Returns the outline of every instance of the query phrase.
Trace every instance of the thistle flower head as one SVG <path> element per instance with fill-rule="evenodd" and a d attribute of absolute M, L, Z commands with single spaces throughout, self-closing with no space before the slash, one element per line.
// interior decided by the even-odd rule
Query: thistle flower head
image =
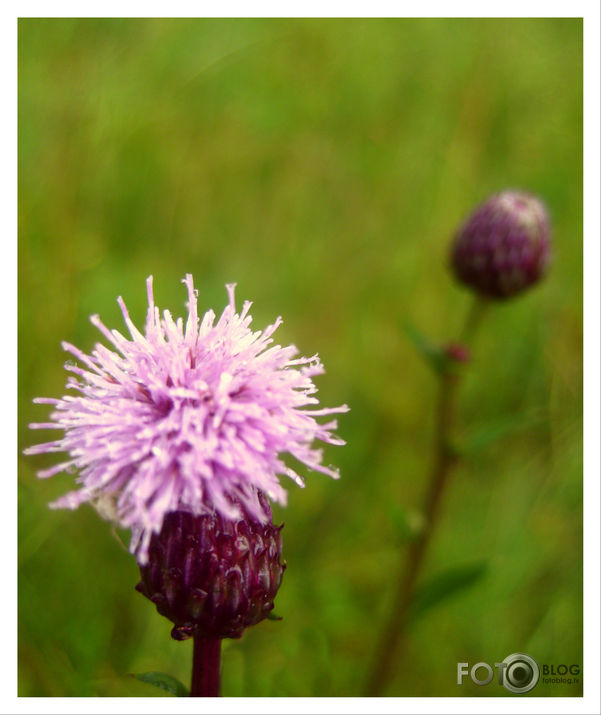
<path fill-rule="evenodd" d="M 264 524 L 251 519 L 233 520 L 224 519 L 217 511 L 210 515 L 195 516 L 188 512 L 178 511 L 166 515 L 160 534 L 153 534 L 150 543 L 148 564 L 140 567 L 141 580 L 135 588 L 154 603 L 159 613 L 173 621 L 172 637 L 176 640 L 184 640 L 194 636 L 224 638 L 239 638 L 245 628 L 254 625 L 267 617 L 273 608 L 273 601 L 279 588 L 285 568 L 282 558 L 281 527 L 275 527 L 271 521 Z M 269 512 L 268 502 L 260 495 L 265 511 Z"/>
<path fill-rule="evenodd" d="M 147 280 L 148 308 L 144 334 L 135 327 L 121 298 L 117 299 L 131 338 L 106 328 L 97 315 L 90 318 L 111 346 L 97 344 L 89 356 L 67 342 L 62 345 L 80 364 L 65 363 L 70 375 L 66 385 L 76 393 L 59 399 L 39 398 L 35 402 L 54 405 L 50 423 L 34 423 L 31 427 L 64 430 L 61 438 L 29 448 L 26 453 L 68 452 L 69 459 L 37 474 L 44 479 L 62 471 L 77 471 L 80 488 L 58 499 L 50 506 L 75 509 L 84 502 L 91 502 L 101 513 L 132 532 L 131 550 L 142 564 L 146 563 L 151 535 L 160 531 L 166 514 L 178 510 L 197 515 L 217 513 L 232 521 L 246 516 L 265 524 L 270 518 L 259 496 L 261 492 L 283 505 L 287 496 L 277 477 L 285 475 L 303 487 L 303 479 L 281 459 L 287 453 L 309 468 L 337 478 L 337 470 L 323 465 L 321 451 L 312 447 L 313 440 L 338 445 L 345 443 L 333 434 L 337 424 L 335 419 L 320 425 L 316 418 L 347 411 L 347 406 L 319 409 L 313 377 L 324 371 L 317 356 L 296 358 L 296 347 L 273 345 L 273 334 L 281 322 L 280 317 L 263 331 L 251 331 L 250 301 L 245 302 L 240 313 L 236 313 L 233 284 L 228 286 L 229 302 L 218 320 L 211 309 L 199 320 L 192 276 L 188 274 L 184 280 L 188 293 L 188 318 L 174 320 L 167 309 L 161 315 L 153 300 L 152 277 Z"/>
<path fill-rule="evenodd" d="M 458 280 L 487 298 L 502 299 L 514 296 L 536 283 L 543 275 L 548 265 L 550 253 L 550 223 L 545 207 L 539 199 L 527 193 L 516 191 L 504 191 L 491 197 L 471 214 L 460 229 L 453 244 L 451 257 L 452 267 Z"/>

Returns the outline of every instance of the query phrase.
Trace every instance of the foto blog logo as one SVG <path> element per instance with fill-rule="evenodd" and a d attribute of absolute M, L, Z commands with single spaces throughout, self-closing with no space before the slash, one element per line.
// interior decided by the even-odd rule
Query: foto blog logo
<path fill-rule="evenodd" d="M 540 669 L 536 661 L 531 656 L 521 653 L 515 653 L 506 657 L 502 662 L 493 664 L 497 672 L 498 683 L 512 693 L 521 694 L 529 692 L 537 685 L 540 675 Z M 469 675 L 470 679 L 477 685 L 482 686 L 488 685 L 493 680 L 494 674 L 493 666 L 486 662 L 478 662 L 471 666 L 466 662 L 458 662 L 457 667 L 457 684 L 462 686 L 464 677 Z"/>

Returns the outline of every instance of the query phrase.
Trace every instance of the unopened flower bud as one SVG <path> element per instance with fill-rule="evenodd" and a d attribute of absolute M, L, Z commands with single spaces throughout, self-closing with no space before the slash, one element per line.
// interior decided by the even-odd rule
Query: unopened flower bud
<path fill-rule="evenodd" d="M 548 265 L 550 252 L 550 223 L 545 207 L 539 199 L 527 193 L 516 191 L 504 191 L 491 197 L 471 214 L 457 234 L 452 249 L 451 261 L 453 270 L 458 280 L 485 297 L 497 299 L 509 298 L 523 291 L 538 281 L 544 273 Z"/>
<path fill-rule="evenodd" d="M 453 342 L 455 343 L 449 343 L 444 346 L 444 353 L 449 360 L 456 363 L 467 363 L 470 359 L 470 352 L 468 347 L 460 343 Z"/>
<path fill-rule="evenodd" d="M 148 563 L 140 565 L 141 581 L 135 588 L 156 604 L 157 611 L 175 623 L 171 635 L 176 640 L 184 640 L 194 636 L 218 638 L 239 638 L 246 627 L 256 624 L 267 617 L 273 608 L 273 601 L 280 585 L 285 566 L 281 561 L 282 550 L 281 527 L 277 527 L 270 521 L 265 524 L 250 519 L 228 520 L 218 513 L 196 516 L 188 512 L 178 511 L 167 514 L 160 534 L 152 536 L 149 548 Z"/>

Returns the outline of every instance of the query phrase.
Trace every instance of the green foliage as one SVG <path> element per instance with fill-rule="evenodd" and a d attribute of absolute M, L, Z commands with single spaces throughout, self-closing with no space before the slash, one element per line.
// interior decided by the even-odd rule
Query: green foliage
<path fill-rule="evenodd" d="M 435 373 L 440 374 L 444 373 L 450 362 L 441 347 L 432 343 L 426 339 L 416 327 L 410 324 L 405 324 L 404 330 L 419 354 Z"/>
<path fill-rule="evenodd" d="M 474 427 L 467 436 L 462 439 L 459 453 L 465 456 L 481 452 L 497 442 L 515 433 L 523 434 L 528 430 L 538 427 L 544 426 L 547 416 L 539 410 L 521 414 L 502 415 L 481 425 Z"/>
<path fill-rule="evenodd" d="M 487 572 L 487 565 L 485 561 L 472 564 L 450 568 L 441 573 L 434 576 L 415 593 L 411 609 L 410 619 L 414 620 L 422 616 L 430 610 L 443 604 L 450 598 L 477 585 Z"/>
<path fill-rule="evenodd" d="M 142 682 L 152 685 L 177 697 L 184 697 L 189 696 L 189 691 L 179 680 L 167 674 L 158 672 L 146 672 L 148 673 L 134 674 L 131 676 Z"/>
<path fill-rule="evenodd" d="M 518 649 L 544 662 L 581 662 L 582 650 L 582 21 L 577 19 L 282 19 L 32 19 L 19 20 L 19 451 L 46 434 L 27 430 L 27 423 L 44 421 L 48 409 L 31 404 L 32 397 L 64 395 L 62 339 L 89 351 L 101 337 L 88 320 L 96 312 L 110 328 L 123 329 L 116 297 L 122 294 L 136 323 L 145 319 L 145 277 L 153 273 L 157 304 L 181 315 L 185 308 L 184 274 L 193 272 L 202 310 L 226 305 L 225 282 L 238 281 L 237 300 L 251 299 L 257 329 L 282 314 L 278 342 L 294 342 L 304 355 L 319 351 L 328 373 L 317 380 L 323 402 L 352 406 L 339 420 L 346 447 L 326 450 L 326 462 L 341 466 L 341 481 L 309 473 L 304 491 L 289 484 L 289 507 L 276 510 L 288 566 L 275 607 L 283 622 L 263 622 L 223 648 L 223 694 L 240 696 L 358 696 L 382 618 L 388 613 L 403 553 L 403 520 L 391 517 L 394 505 L 410 516 L 420 507 L 431 454 L 436 381 L 422 366 L 401 326 L 409 323 L 440 345 L 457 338 L 471 299 L 446 270 L 449 242 L 463 216 L 491 192 L 510 186 L 530 190 L 546 200 L 553 220 L 554 262 L 546 282 L 517 300 L 490 308 L 480 327 L 462 379 L 457 434 L 474 435 L 485 424 L 489 434 L 452 475 L 422 579 L 463 564 L 490 563 L 486 576 L 416 619 L 389 696 L 458 696 L 454 664 L 459 660 L 499 660 Z M 56 462 L 52 456 L 19 459 L 19 694 L 23 696 L 149 696 L 150 686 L 124 675 L 159 670 L 189 682 L 192 644 L 172 641 L 169 624 L 134 588 L 139 576 L 135 562 L 94 510 L 50 511 L 47 502 L 74 487 L 73 475 L 37 481 L 35 471 Z M 578 695 L 577 689 L 540 683 L 532 695 Z M 466 684 L 460 695 L 483 695 L 482 690 Z M 542 420 L 524 424 L 521 415 L 542 415 Z M 506 415 L 509 429 L 489 428 Z M 492 684 L 486 695 L 505 694 Z"/>
<path fill-rule="evenodd" d="M 409 511 L 399 503 L 393 502 L 389 502 L 386 506 L 389 518 L 394 530 L 398 545 L 404 545 L 414 540 L 422 530 L 424 526 L 424 520 L 420 513 L 415 511 Z"/>

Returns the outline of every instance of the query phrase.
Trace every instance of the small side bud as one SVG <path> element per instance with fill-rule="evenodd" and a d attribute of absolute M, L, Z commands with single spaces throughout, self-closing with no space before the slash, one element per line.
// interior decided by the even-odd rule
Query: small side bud
<path fill-rule="evenodd" d="M 457 363 L 466 363 L 470 361 L 471 357 L 469 349 L 464 345 L 460 343 L 448 343 L 444 348 L 444 353 L 448 360 Z"/>

